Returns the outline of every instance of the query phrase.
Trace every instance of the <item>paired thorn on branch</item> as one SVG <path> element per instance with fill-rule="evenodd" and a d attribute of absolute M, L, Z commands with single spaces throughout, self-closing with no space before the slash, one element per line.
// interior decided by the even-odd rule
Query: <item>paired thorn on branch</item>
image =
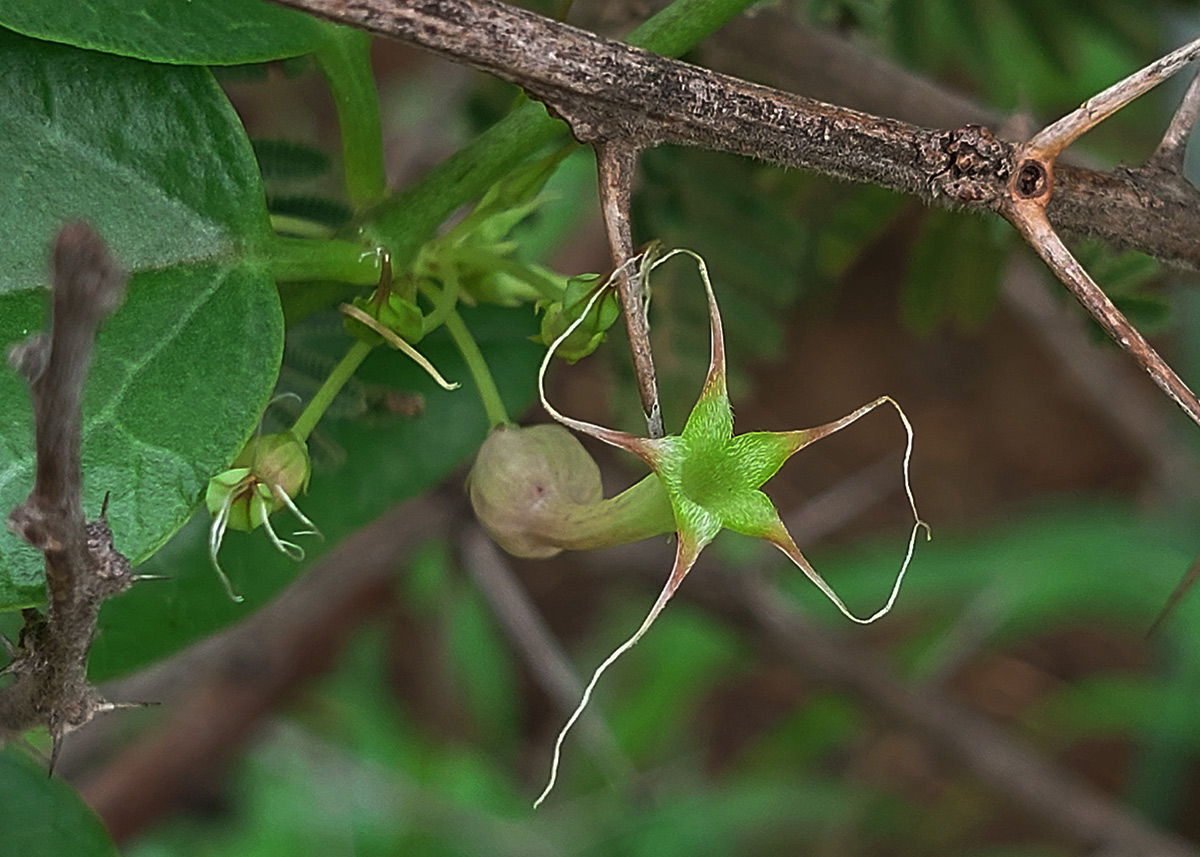
<path fill-rule="evenodd" d="M 1007 197 L 1000 210 L 1062 282 L 1108 334 L 1194 422 L 1200 425 L 1200 399 L 1124 316 L 1066 247 L 1046 217 L 1046 208 L 1054 192 L 1053 170 L 1058 155 L 1081 135 L 1200 56 L 1200 38 L 1158 60 L 1088 100 L 1076 110 L 1043 129 L 1015 152 L 1015 166 Z M 1188 135 L 1200 110 L 1200 89 L 1194 79 L 1149 165 L 1178 169 Z"/>

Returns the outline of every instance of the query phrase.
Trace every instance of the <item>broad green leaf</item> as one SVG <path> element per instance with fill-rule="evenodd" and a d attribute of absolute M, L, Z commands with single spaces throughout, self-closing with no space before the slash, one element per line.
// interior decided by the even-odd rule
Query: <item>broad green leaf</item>
<path fill-rule="evenodd" d="M 309 440 L 314 466 L 309 492 L 295 499 L 300 508 L 321 530 L 326 540 L 305 540 L 309 562 L 387 509 L 431 488 L 478 450 L 489 425 L 461 358 L 442 328 L 422 340 L 421 350 L 450 380 L 464 382 L 463 389 L 445 392 L 401 353 L 376 348 L 355 376 L 362 406 L 359 414 L 325 418 Z M 207 551 L 209 516 L 200 514 L 144 566 L 144 572 L 168 575 L 170 580 L 141 585 L 105 605 L 91 660 L 93 676 L 99 681 L 155 660 L 246 615 L 303 572 L 304 568 L 276 552 L 262 533 L 229 533 L 221 550 L 222 566 L 246 601 L 241 605 L 230 602 L 210 566 Z M 521 412 L 531 399 L 540 349 L 526 338 L 536 330 L 536 320 L 525 309 L 463 308 L 462 315 L 479 342 L 511 414 Z M 316 376 L 326 373 L 351 344 L 338 318 L 324 325 L 316 316 L 289 335 L 288 361 L 304 366 Z M 423 412 L 417 416 L 388 411 L 380 404 L 400 394 L 423 398 Z M 286 538 L 293 526 L 281 517 L 279 534 Z"/>
<path fill-rule="evenodd" d="M 266 262 L 257 255 L 269 236 L 269 223 L 252 149 L 230 105 L 205 69 L 162 66 L 33 40 L 0 30 L 0 99 L 6 120 L 0 127 L 0 159 L 13 180 L 0 183 L 0 227 L 10 242 L 0 262 L 0 346 L 6 346 L 46 327 L 46 251 L 53 234 L 65 219 L 83 217 L 105 238 L 118 262 L 132 272 L 127 301 L 100 332 L 84 403 L 83 469 L 85 513 L 94 517 L 110 491 L 109 517 L 118 548 L 135 561 L 143 559 L 183 523 L 212 474 L 227 465 L 252 431 L 276 378 L 282 345 L 282 316 Z M 0 368 L 0 509 L 7 513 L 32 487 L 34 460 L 30 401 L 26 385 L 7 365 Z M 0 609 L 13 609 L 42 601 L 42 559 L 5 529 L 0 532 Z"/>
<path fill-rule="evenodd" d="M 332 26 L 304 14 L 282 8 L 260 0 L 88 0 L 6 0 L 0 7 L 0 25 L 36 38 L 157 62 L 196 65 L 228 65 L 258 62 L 294 56 L 317 50 L 328 38 Z"/>
<path fill-rule="evenodd" d="M 47 249 L 52 236 L 67 217 L 86 219 L 100 233 L 121 265 L 134 270 L 233 254 L 241 243 L 266 237 L 269 228 L 257 166 L 239 119 L 207 69 L 166 67 L 28 39 L 0 30 L 0 175 L 0 229 L 6 237 L 5 251 L 0 257 L 0 293 L 45 284 Z"/>
<path fill-rule="evenodd" d="M 97 516 L 106 493 L 110 494 L 108 514 L 118 548 L 136 562 L 145 558 L 182 525 L 213 474 L 227 464 L 253 428 L 277 370 L 279 310 L 266 270 L 227 266 L 214 262 L 134 274 L 126 303 L 100 333 L 84 405 L 83 456 L 85 514 Z M 0 373 L 0 463 L 0 508 L 12 509 L 32 488 L 34 467 L 32 415 L 26 385 L 7 365 Z M 0 533 L 0 606 L 8 609 L 41 601 L 43 594 L 40 556 L 6 530 Z M 20 340 L 24 331 L 40 329 L 44 325 L 43 290 L 0 295 L 0 342 Z"/>
<path fill-rule="evenodd" d="M 4 853 L 27 857 L 59 857 L 69 854 L 73 857 L 117 857 L 117 849 L 99 819 L 83 802 L 76 791 L 62 779 L 48 777 L 45 771 L 18 748 L 10 745 L 0 751 L 0 828 L 2 832 Z"/>
<path fill-rule="evenodd" d="M 284 140 L 268 139 L 252 140 L 252 144 L 259 167 L 265 181 L 300 181 L 322 177 L 330 171 L 332 165 L 329 156 L 324 152 L 301 143 Z"/>

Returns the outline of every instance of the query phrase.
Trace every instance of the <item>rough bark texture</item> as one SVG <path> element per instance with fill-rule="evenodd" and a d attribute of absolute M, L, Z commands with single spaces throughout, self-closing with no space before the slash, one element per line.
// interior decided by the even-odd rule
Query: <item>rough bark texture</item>
<path fill-rule="evenodd" d="M 519 84 L 569 123 L 581 141 L 628 140 L 645 146 L 672 143 L 727 151 L 854 181 L 869 182 L 938 204 L 976 210 L 996 210 L 1005 196 L 1014 161 L 1015 145 L 994 138 L 977 125 L 936 131 L 752 84 L 631 47 L 493 0 L 430 0 L 398 4 L 387 0 L 275 0 L 283 5 L 423 47 Z M 1200 193 L 1172 173 L 1119 170 L 1108 172 L 1058 165 L 1048 216 L 1056 228 L 1101 239 L 1192 268 L 1200 268 Z"/>

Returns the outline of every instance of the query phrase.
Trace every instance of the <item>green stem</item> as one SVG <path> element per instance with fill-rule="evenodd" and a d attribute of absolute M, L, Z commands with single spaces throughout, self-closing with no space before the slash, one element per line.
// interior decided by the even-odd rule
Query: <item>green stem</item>
<path fill-rule="evenodd" d="M 624 41 L 633 46 L 640 47 L 667 57 L 678 57 L 694 47 L 733 18 L 740 14 L 757 0 L 677 0 L 627 34 Z"/>
<path fill-rule="evenodd" d="M 439 290 L 427 284 L 425 293 L 433 303 L 433 310 L 423 317 L 422 328 L 422 336 L 427 335 L 438 327 L 446 323 L 448 317 L 456 308 L 459 295 L 459 282 L 455 266 L 449 265 L 441 277 L 443 287 Z"/>
<path fill-rule="evenodd" d="M 377 93 L 370 60 L 371 37 L 363 31 L 347 28 L 336 28 L 334 36 L 316 52 L 316 59 L 327 79 L 336 107 L 343 144 L 343 157 L 347 194 L 356 211 L 377 202 L 387 193 L 383 157 L 382 132 Z"/>
<path fill-rule="evenodd" d="M 446 314 L 445 325 L 453 341 L 465 360 L 483 404 L 490 426 L 494 427 L 510 423 L 506 409 L 489 368 L 474 338 L 459 314 L 454 310 Z"/>
<path fill-rule="evenodd" d="M 419 249 L 454 211 L 477 197 L 542 146 L 565 134 L 566 124 L 549 116 L 540 102 L 525 102 L 481 135 L 403 191 L 382 201 L 362 217 L 367 233 L 389 247 L 396 270 L 403 270 L 413 261 Z M 755 0 L 678 0 L 634 30 L 627 39 L 630 43 L 667 56 L 679 56 L 749 6 Z"/>
<path fill-rule="evenodd" d="M 370 352 L 374 346 L 360 340 L 355 340 L 346 354 L 329 375 L 293 425 L 291 431 L 300 441 L 306 441 L 314 428 L 334 399 Z"/>
<path fill-rule="evenodd" d="M 333 230 L 327 225 L 299 216 L 279 214 L 270 214 L 271 226 L 275 233 L 284 234 L 295 237 L 325 239 L 330 238 L 333 234 Z"/>
<path fill-rule="evenodd" d="M 519 165 L 533 152 L 561 135 L 566 127 L 560 121 L 550 118 L 540 103 L 527 101 L 461 149 L 399 193 L 389 197 L 364 214 L 364 228 L 369 236 L 388 246 L 396 269 L 401 270 L 411 264 L 421 246 L 433 236 L 438 226 L 463 205 L 482 195 L 486 189 Z"/>
<path fill-rule="evenodd" d="M 564 510 L 545 531 L 538 534 L 545 543 L 565 550 L 589 550 L 631 543 L 653 536 L 675 531 L 676 525 L 673 511 L 661 479 L 652 473 L 618 495 L 592 504 L 575 504 Z"/>
<path fill-rule="evenodd" d="M 278 282 L 303 282 L 330 280 L 355 285 L 373 285 L 379 281 L 381 267 L 380 255 L 376 250 L 364 248 L 361 244 L 335 239 L 302 238 L 274 235 L 268 249 L 272 276 Z"/>

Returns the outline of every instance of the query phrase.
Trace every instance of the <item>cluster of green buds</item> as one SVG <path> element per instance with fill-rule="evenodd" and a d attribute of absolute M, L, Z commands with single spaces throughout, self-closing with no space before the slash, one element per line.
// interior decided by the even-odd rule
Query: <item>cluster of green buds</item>
<path fill-rule="evenodd" d="M 514 234 L 517 227 L 544 203 L 543 187 L 571 148 L 564 148 L 548 156 L 517 168 L 491 186 L 473 209 L 449 230 L 423 246 L 413 266 L 413 274 L 419 284 L 424 280 L 440 284 L 441 288 L 468 302 L 518 306 L 562 294 L 566 279 L 538 264 L 521 259 L 519 252 L 521 243 Z"/>
<path fill-rule="evenodd" d="M 286 507 L 305 525 L 304 535 L 317 532 L 293 500 L 306 489 L 311 470 L 305 440 L 336 392 L 370 350 L 384 342 L 415 360 L 443 389 L 455 389 L 415 347 L 432 331 L 444 324 L 466 359 L 494 425 L 507 421 L 497 392 L 484 390 L 482 359 L 456 311 L 458 303 L 533 304 L 542 317 L 537 339 L 573 362 L 595 350 L 619 315 L 617 296 L 597 275 L 566 277 L 520 257 L 516 228 L 540 207 L 546 182 L 572 147 L 568 147 L 514 170 L 491 186 L 473 210 L 442 234 L 424 244 L 409 268 L 393 275 L 390 256 L 384 247 L 376 248 L 379 276 L 375 290 L 341 305 L 345 328 L 356 341 L 290 432 L 254 437 L 229 469 L 211 479 L 205 500 L 213 519 L 209 544 L 211 561 L 231 598 L 240 601 L 217 559 L 227 529 L 250 531 L 262 526 L 275 546 L 290 557 L 303 558 L 302 548 L 279 537 L 270 523 L 271 514 Z M 670 506 L 657 480 L 649 478 L 620 496 L 603 501 L 596 466 L 571 434 L 558 426 L 524 430 L 508 426 L 487 440 L 473 476 L 472 496 L 482 506 L 490 504 L 493 535 L 515 553 L 544 556 L 559 549 L 550 543 L 565 536 L 564 546 L 576 549 L 641 538 L 671 529 Z M 559 462 L 552 470 L 523 483 L 515 476 L 534 477 L 536 461 Z M 546 523 L 545 534 L 517 534 L 539 520 Z M 490 474 L 488 461 L 507 462 L 503 475 Z M 525 492 L 525 499 L 503 496 L 505 492 Z"/>
<path fill-rule="evenodd" d="M 296 506 L 294 499 L 307 489 L 311 473 L 311 463 L 306 444 L 290 431 L 255 436 L 245 446 L 230 468 L 209 480 L 205 504 L 213 516 L 209 545 L 211 562 L 232 601 L 242 601 L 218 562 L 218 553 L 227 529 L 250 532 L 262 526 L 273 545 L 281 552 L 298 562 L 304 558 L 304 550 L 294 543 L 280 538 L 271 524 L 270 517 L 276 511 L 287 509 L 307 528 L 294 535 L 320 535 L 315 526 Z"/>
<path fill-rule="evenodd" d="M 547 180 L 570 149 L 568 147 L 515 170 L 493 185 L 470 213 L 442 235 L 424 245 L 410 271 L 415 291 L 423 291 L 436 305 L 429 317 L 438 319 L 444 306 L 452 306 L 455 301 L 513 306 L 533 303 L 543 318 L 537 340 L 547 345 L 584 315 L 570 337 L 561 344 L 558 353 L 572 362 L 594 351 L 619 315 L 616 297 L 607 291 L 598 275 L 567 277 L 519 257 L 520 242 L 514 238 L 514 230 L 537 210 L 544 200 L 542 192 Z M 606 293 L 596 304 L 589 303 L 598 290 Z"/>

